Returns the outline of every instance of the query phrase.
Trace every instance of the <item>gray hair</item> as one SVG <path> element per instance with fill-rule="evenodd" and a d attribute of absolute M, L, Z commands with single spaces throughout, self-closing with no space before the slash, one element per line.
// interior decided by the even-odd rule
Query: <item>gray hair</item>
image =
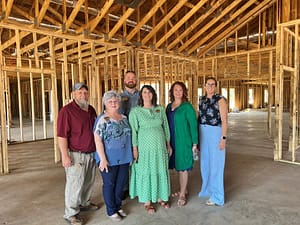
<path fill-rule="evenodd" d="M 106 101 L 113 98 L 117 98 L 119 103 L 121 100 L 121 98 L 117 91 L 113 90 L 110 90 L 110 91 L 105 92 L 103 96 L 102 101 L 103 106 L 105 105 Z"/>

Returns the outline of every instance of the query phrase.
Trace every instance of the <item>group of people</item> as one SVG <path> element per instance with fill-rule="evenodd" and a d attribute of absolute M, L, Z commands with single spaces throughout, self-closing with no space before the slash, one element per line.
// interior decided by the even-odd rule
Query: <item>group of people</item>
<path fill-rule="evenodd" d="M 137 83 L 136 76 L 133 71 L 127 71 L 124 77 L 124 91 L 120 94 L 112 90 L 106 92 L 103 96 L 104 111 L 98 116 L 92 106 L 88 104 L 88 86 L 82 83 L 76 83 L 73 88 L 73 101 L 62 108 L 59 113 L 57 127 L 58 142 L 62 156 L 62 163 L 66 173 L 65 200 L 65 213 L 64 217 L 69 224 L 76 225 L 82 225 L 83 221 L 79 214 L 81 210 L 96 210 L 100 207 L 90 202 L 92 188 L 95 178 L 95 163 L 99 169 L 103 182 L 102 190 L 107 214 L 113 221 L 120 221 L 128 215 L 122 208 L 122 198 L 128 190 L 131 198 L 137 197 L 139 202 L 143 203 L 146 211 L 151 214 L 155 213 L 154 203 L 158 203 L 162 207 L 166 209 L 170 207 L 169 202 L 170 196 L 178 197 L 177 205 L 183 207 L 187 202 L 189 172 L 193 169 L 194 162 L 193 153 L 198 151 L 198 146 L 200 147 L 201 157 L 200 164 L 202 180 L 202 187 L 198 197 L 207 198 L 206 204 L 223 206 L 224 202 L 224 186 L 223 178 L 225 162 L 225 152 L 227 129 L 227 106 L 226 99 L 216 93 L 217 81 L 214 77 L 207 78 L 205 86 L 206 95 L 199 98 L 199 114 L 197 122 L 196 112 L 188 100 L 187 88 L 183 82 L 176 81 L 172 85 L 169 93 L 170 97 L 170 102 L 165 109 L 157 103 L 157 95 L 154 88 L 150 85 L 144 85 L 139 91 L 136 87 Z M 171 193 L 169 169 L 175 169 L 179 175 L 179 189 Z"/>

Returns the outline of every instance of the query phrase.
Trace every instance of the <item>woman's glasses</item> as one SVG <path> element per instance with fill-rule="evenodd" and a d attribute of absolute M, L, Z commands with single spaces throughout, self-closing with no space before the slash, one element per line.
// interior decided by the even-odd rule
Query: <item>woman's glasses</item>
<path fill-rule="evenodd" d="M 206 83 L 206 86 L 208 86 L 212 87 L 216 85 L 215 83 Z"/>

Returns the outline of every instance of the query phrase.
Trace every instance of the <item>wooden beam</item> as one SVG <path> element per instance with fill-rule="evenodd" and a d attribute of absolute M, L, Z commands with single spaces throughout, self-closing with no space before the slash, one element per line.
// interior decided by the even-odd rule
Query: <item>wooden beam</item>
<path fill-rule="evenodd" d="M 218 1 L 207 11 L 203 14 L 197 19 L 181 34 L 171 43 L 167 46 L 167 49 L 170 50 L 175 47 L 177 43 L 181 41 L 195 29 L 197 28 L 199 24 L 203 21 L 218 8 L 227 0 L 221 0 L 219 1 Z"/>
<path fill-rule="evenodd" d="M 36 129 L 35 122 L 35 109 L 34 94 L 34 90 L 33 79 L 32 72 L 30 72 L 30 91 L 31 107 L 31 115 L 32 131 L 32 140 L 36 140 L 36 131 L 35 127 Z M 32 68 L 32 62 L 33 61 L 29 60 L 29 68 Z"/>
<path fill-rule="evenodd" d="M 233 11 L 232 10 L 236 8 L 239 3 L 243 1 L 241 0 L 237 0 L 235 1 L 234 1 L 228 6 L 224 9 L 222 11 L 219 16 L 216 17 L 208 22 L 205 26 L 200 29 L 179 48 L 179 52 L 181 52 L 186 49 L 187 49 L 189 45 L 193 45 L 192 44 L 199 36 L 203 35 L 204 32 L 208 30 L 212 27 L 222 18 L 226 15 Z M 252 1 L 248 1 L 243 7 L 245 9 L 252 5 L 255 0 L 250 0 Z M 228 19 L 225 23 L 221 23 L 218 27 L 219 29 L 217 30 L 221 30 L 228 22 L 229 24 L 229 20 Z M 240 14 L 242 10 L 238 9 L 240 10 L 236 11 L 234 15 L 238 15 Z M 202 46 L 200 45 L 199 45 L 197 42 L 197 46 Z M 191 54 L 191 51 L 189 51 L 189 54 Z M 202 40 L 201 38 L 201 42 L 203 43 Z M 206 37 L 209 36 L 208 34 Z M 233 15 L 232 18 L 234 17 Z"/>
<path fill-rule="evenodd" d="M 117 65 L 118 81 L 118 90 L 121 94 L 122 88 L 122 80 L 121 65 L 121 61 L 120 52 L 120 48 L 117 48 Z"/>
<path fill-rule="evenodd" d="M 149 41 L 151 37 L 153 37 L 160 28 L 172 18 L 175 14 L 176 13 L 180 10 L 187 1 L 188 0 L 179 0 L 179 1 L 173 9 L 165 16 L 164 17 L 152 30 L 142 41 L 142 45 L 144 45 Z"/>
<path fill-rule="evenodd" d="M 17 80 L 18 96 L 19 117 L 20 138 L 21 143 L 22 142 L 24 141 L 23 128 L 23 123 L 22 106 L 22 97 L 20 72 L 18 71 L 16 72 L 17 76 Z M 15 30 L 16 38 L 16 43 L 17 61 L 17 67 L 21 67 L 22 66 L 21 61 L 20 46 L 21 38 L 20 40 L 19 30 Z"/>
<path fill-rule="evenodd" d="M 104 66 L 104 92 L 107 92 L 108 90 L 108 75 L 109 77 L 108 73 L 109 69 L 108 66 L 109 68 L 108 56 L 109 58 L 108 54 L 108 50 L 109 49 L 105 48 Z"/>
<path fill-rule="evenodd" d="M 123 24 L 124 22 L 126 25 L 126 21 L 135 10 L 136 9 L 130 8 L 127 9 L 127 10 L 119 20 L 117 23 L 108 34 L 108 39 L 106 41 L 110 40 L 120 28 Z"/>
<path fill-rule="evenodd" d="M 49 5 L 47 10 L 54 15 L 59 22 L 60 22 L 61 25 L 62 21 L 62 15 L 55 9 Z M 42 5 L 44 1 L 42 0 L 38 0 L 41 5 Z"/>
<path fill-rule="evenodd" d="M 68 19 L 65 24 L 65 27 L 62 29 L 63 31 L 64 32 L 68 30 L 74 21 L 79 11 L 80 11 L 81 7 L 85 1 L 86 0 L 78 0 L 76 3 L 76 4 L 73 10 L 68 18 Z"/>
<path fill-rule="evenodd" d="M 37 74 L 37 75 L 43 72 L 46 74 L 50 74 L 54 72 L 53 71 L 52 69 L 48 69 L 44 68 L 43 70 L 39 68 L 33 68 L 22 66 L 21 67 L 17 66 L 3 66 L 2 69 L 3 71 L 14 72 L 19 73 L 17 72 L 23 73 L 22 76 L 23 77 L 29 77 L 29 75 L 25 76 L 25 74 L 30 73 Z"/>
<path fill-rule="evenodd" d="M 36 44 L 34 47 L 34 52 L 35 64 L 36 68 L 39 68 L 39 63 L 38 48 Z M 31 33 L 33 34 L 33 42 L 36 43 L 37 41 L 37 36 L 36 32 Z"/>
<path fill-rule="evenodd" d="M 8 0 L 7 3 L 6 5 L 5 3 L 5 9 L 4 13 L 5 11 L 5 16 L 3 20 L 6 21 L 7 21 L 9 16 L 11 12 L 14 1 L 15 0 Z"/>
<path fill-rule="evenodd" d="M 281 1 L 282 3 L 282 10 L 283 11 L 279 12 L 282 16 L 281 19 L 282 17 L 282 21 L 280 21 L 281 23 L 284 22 L 290 21 L 291 13 L 290 15 L 291 11 L 291 0 L 283 0 Z"/>
<path fill-rule="evenodd" d="M 160 0 L 156 2 L 156 3 L 151 9 L 143 18 L 134 28 L 127 36 L 126 39 L 126 43 L 128 43 L 134 36 L 148 21 L 148 20 L 152 18 L 153 16 L 157 11 L 166 1 L 167 0 Z"/>
<path fill-rule="evenodd" d="M 6 118 L 6 114 L 9 114 L 5 108 L 7 103 L 5 97 L 5 73 L 2 69 L 3 63 L 3 58 L 1 46 L 1 38 L 0 41 L 0 102 L 1 100 L 0 109 L 1 135 L 0 162 L 0 174 L 7 173 L 9 172 L 8 165 L 8 159 L 7 138 L 7 125 L 10 126 L 7 123 Z"/>
<path fill-rule="evenodd" d="M 13 10 L 14 12 L 19 14 L 25 18 L 27 18 L 29 20 L 33 21 L 34 19 L 34 17 L 30 15 L 30 14 L 19 7 L 15 5 L 13 5 Z"/>
<path fill-rule="evenodd" d="M 60 161 L 60 152 L 58 147 L 57 128 L 58 105 L 58 103 L 57 98 L 58 100 L 57 91 L 57 79 L 56 68 L 55 59 L 54 42 L 53 37 L 50 37 L 49 42 L 50 62 L 50 68 L 53 72 L 51 75 L 51 88 L 52 92 L 51 99 L 51 111 L 53 122 L 53 126 L 54 146 L 54 158 L 56 163 Z"/>
<path fill-rule="evenodd" d="M 69 79 L 68 60 L 66 52 L 67 47 L 66 42 L 67 42 L 66 39 L 63 39 L 63 52 L 64 54 L 63 59 L 62 70 L 63 68 L 62 75 L 63 73 L 62 80 L 64 80 L 64 91 L 65 101 L 64 105 L 68 103 L 70 99 L 69 86 Z"/>
<path fill-rule="evenodd" d="M 81 41 L 78 41 L 78 51 L 77 49 L 78 55 L 78 62 L 79 82 L 84 82 L 83 75 L 83 71 L 82 58 L 81 43 Z"/>
<path fill-rule="evenodd" d="M 76 30 L 76 33 L 80 33 L 84 31 L 85 29 L 89 29 L 89 31 L 90 33 L 94 31 L 94 30 L 98 24 L 104 17 L 108 12 L 108 11 L 113 3 L 114 3 L 114 0 L 107 0 L 105 4 L 98 13 L 96 17 L 87 24 Z"/>
<path fill-rule="evenodd" d="M 199 1 L 184 17 L 180 19 L 178 23 L 174 26 L 155 44 L 155 47 L 158 48 L 165 42 L 166 42 L 169 37 L 174 33 L 184 24 L 188 21 L 188 19 L 194 15 L 208 0 L 201 0 L 203 1 Z"/>
<path fill-rule="evenodd" d="M 41 79 L 41 88 L 42 104 L 42 115 L 43 127 L 43 131 L 44 139 L 48 138 L 47 137 L 47 133 L 46 118 L 46 112 L 45 95 L 45 87 L 44 74 L 43 71 L 40 75 Z M 44 67 L 43 65 L 43 61 L 41 60 L 41 67 L 42 71 Z"/>
<path fill-rule="evenodd" d="M 40 9 L 39 14 L 36 21 L 35 27 L 38 27 L 40 24 L 45 15 L 49 5 L 50 4 L 51 0 L 45 0 L 43 3 L 41 10 Z"/>
<path fill-rule="evenodd" d="M 233 26 L 232 26 L 225 32 L 223 32 L 223 35 L 219 35 L 218 37 L 213 40 L 210 41 L 209 44 L 202 49 L 198 52 L 198 55 L 204 54 L 204 52 L 207 52 L 211 47 L 216 45 L 219 41 L 230 35 L 245 24 L 248 20 L 250 20 L 256 16 L 261 12 L 272 5 L 276 0 L 267 0 L 269 1 L 264 1 L 247 13 L 246 15 L 239 19 L 237 24 Z M 238 13 L 234 13 L 226 23 L 227 24 L 222 24 L 217 27 L 208 35 L 202 40 L 196 44 L 188 51 L 190 55 L 193 52 L 202 45 L 213 36 L 220 31 L 223 27 L 234 19 L 238 17 L 239 15 Z M 251 0 L 241 7 L 240 10 L 243 11 L 247 9 L 246 4 L 247 6 L 249 2 L 253 2 L 255 0 Z"/>

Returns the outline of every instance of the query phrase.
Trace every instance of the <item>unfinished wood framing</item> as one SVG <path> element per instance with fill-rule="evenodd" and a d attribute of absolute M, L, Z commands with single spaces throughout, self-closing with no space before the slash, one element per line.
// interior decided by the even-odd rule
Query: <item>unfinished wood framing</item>
<path fill-rule="evenodd" d="M 78 81 L 88 83 L 90 90 L 90 102 L 100 114 L 102 110 L 102 94 L 111 89 L 123 90 L 123 77 L 126 71 L 133 70 L 137 73 L 139 87 L 143 84 L 152 84 L 159 96 L 159 103 L 165 106 L 168 102 L 168 91 L 172 83 L 178 80 L 184 82 L 188 87 L 190 100 L 197 111 L 198 91 L 204 92 L 205 78 L 209 76 L 216 77 L 219 82 L 219 92 L 226 94 L 230 111 L 238 111 L 247 108 L 265 108 L 268 113 L 268 132 L 275 142 L 274 159 L 297 162 L 297 149 L 299 145 L 300 122 L 298 118 L 299 100 L 299 27 L 300 5 L 297 0 L 259 0 L 239 1 L 219 0 L 215 1 L 175 0 L 142 1 L 136 8 L 131 8 L 126 5 L 121 5 L 112 0 L 94 2 L 81 0 L 71 4 L 67 1 L 50 1 L 16 0 L 3 2 L 0 9 L 3 15 L 0 19 L 1 38 L 0 43 L 0 84 L 1 118 L 1 137 L 0 174 L 8 173 L 8 143 L 54 138 L 54 154 L 55 162 L 61 161 L 56 137 L 57 115 L 60 108 L 72 100 L 72 86 Z M 282 118 L 285 112 L 290 112 L 290 125 L 282 124 Z M 286 139 L 281 130 L 289 125 L 291 129 Z M 40 122 L 43 130 L 42 136 L 38 136 L 37 127 Z M 289 140 L 289 150 L 283 149 L 282 142 Z M 18 137 L 12 137 L 12 129 L 18 130 Z M 276 115 L 274 120 L 272 110 L 274 106 Z M 26 129 L 30 126 L 29 139 Z M 248 101 L 253 97 L 253 102 Z"/>
<path fill-rule="evenodd" d="M 276 79 L 276 85 L 278 92 L 276 96 L 276 122 L 278 130 L 275 141 L 275 151 L 274 156 L 276 160 L 298 164 L 300 164 L 299 155 L 297 158 L 297 148 L 298 150 L 300 145 L 299 116 L 298 112 L 299 110 L 299 67 L 300 61 L 299 56 L 300 52 L 299 47 L 300 38 L 299 34 L 300 20 L 293 21 L 287 22 L 278 25 L 279 35 L 277 38 L 279 51 L 278 54 L 277 68 L 280 75 Z M 285 109 L 284 105 L 288 101 L 290 106 L 289 111 L 289 124 L 283 124 L 283 113 Z M 284 134 L 283 131 L 284 126 L 288 126 L 289 130 L 288 134 Z M 283 149 L 283 142 L 288 140 L 288 149 Z M 284 98 L 284 96 L 289 96 L 289 98 Z M 290 86 L 290 89 L 286 88 Z"/>

